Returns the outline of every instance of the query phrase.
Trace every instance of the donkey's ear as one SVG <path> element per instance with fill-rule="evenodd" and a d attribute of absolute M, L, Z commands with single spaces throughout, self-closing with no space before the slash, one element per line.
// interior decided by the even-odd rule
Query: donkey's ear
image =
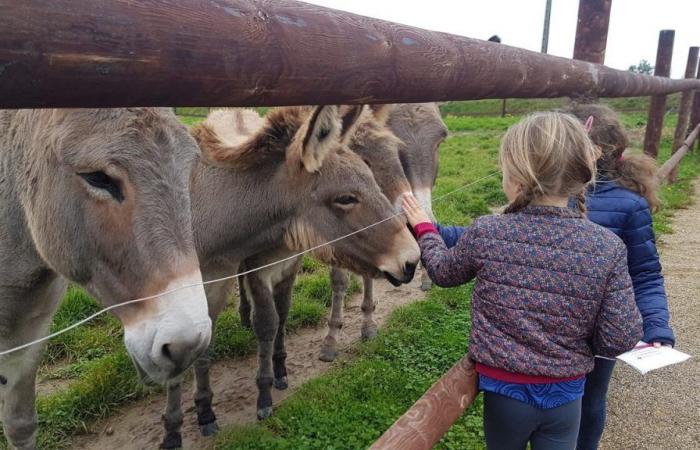
<path fill-rule="evenodd" d="M 394 109 L 395 105 L 391 104 L 373 104 L 375 105 L 370 105 L 370 109 L 376 121 L 381 125 L 385 125 L 388 120 L 390 115 Z"/>
<path fill-rule="evenodd" d="M 291 149 L 288 160 L 290 163 L 300 162 L 304 169 L 309 172 L 317 172 L 323 164 L 324 160 L 338 142 L 341 130 L 341 123 L 338 112 L 337 106 L 316 106 L 306 121 L 298 131 Z"/>
<path fill-rule="evenodd" d="M 340 138 L 342 143 L 347 144 L 354 134 L 360 121 L 360 118 L 364 109 L 364 105 L 346 105 L 339 108 L 341 119 L 342 128 Z"/>

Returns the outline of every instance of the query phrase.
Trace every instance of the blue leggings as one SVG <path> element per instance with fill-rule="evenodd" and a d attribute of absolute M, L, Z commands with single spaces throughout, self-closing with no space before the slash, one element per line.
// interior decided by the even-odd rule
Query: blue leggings
<path fill-rule="evenodd" d="M 582 408 L 580 428 L 578 439 L 577 450 L 596 450 L 604 430 L 606 419 L 606 400 L 609 384 L 615 364 L 615 360 L 610 360 L 599 358 L 595 358 L 595 365 L 594 370 L 587 375 L 584 394 L 582 401 Z"/>

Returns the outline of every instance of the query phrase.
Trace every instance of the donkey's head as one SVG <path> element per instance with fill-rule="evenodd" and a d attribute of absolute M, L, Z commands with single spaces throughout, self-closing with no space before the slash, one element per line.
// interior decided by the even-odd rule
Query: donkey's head
<path fill-rule="evenodd" d="M 389 111 L 385 111 L 388 126 L 401 141 L 399 148 L 399 154 L 405 174 L 410 184 L 414 194 L 427 211 L 433 218 L 431 199 L 432 190 L 438 173 L 439 147 L 447 136 L 448 131 L 442 119 L 437 104 L 432 103 L 424 104 L 401 104 L 391 107 Z"/>
<path fill-rule="evenodd" d="M 239 145 L 224 144 L 214 131 L 205 124 L 193 130 L 207 158 L 220 165 L 229 165 L 243 170 L 255 166 L 276 167 L 269 172 L 269 180 L 279 189 L 268 194 L 280 197 L 277 214 L 285 222 L 285 242 L 293 250 L 305 250 L 361 230 L 348 238 L 336 241 L 315 251 L 316 255 L 324 261 L 372 276 L 384 275 L 395 284 L 411 281 L 419 256 L 419 249 L 406 227 L 403 217 L 388 218 L 394 214 L 392 206 L 377 184 L 370 169 L 360 157 L 346 146 L 352 138 L 362 107 L 347 108 L 341 116 L 336 106 L 282 108 L 271 111 L 260 129 Z M 375 227 L 365 228 L 382 220 L 386 221 Z"/>
<path fill-rule="evenodd" d="M 201 275 L 193 241 L 188 187 L 192 165 L 198 153 L 197 145 L 169 109 L 122 109 L 118 110 L 48 110 L 41 112 L 43 129 L 35 131 L 27 138 L 33 153 L 29 155 L 23 201 L 29 226 L 38 251 L 49 266 L 65 277 L 84 286 L 105 305 L 113 305 L 144 296 L 156 296 L 151 300 L 126 305 L 113 310 L 124 325 L 126 346 L 140 373 L 157 382 L 163 382 L 181 373 L 209 344 L 211 328 L 204 291 L 201 285 Z"/>

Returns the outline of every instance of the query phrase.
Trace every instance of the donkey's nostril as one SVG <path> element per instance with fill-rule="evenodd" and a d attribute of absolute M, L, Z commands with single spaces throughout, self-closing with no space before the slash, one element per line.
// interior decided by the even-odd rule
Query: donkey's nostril
<path fill-rule="evenodd" d="M 412 279 L 415 273 L 417 266 L 417 264 L 411 263 L 406 263 L 404 271 L 406 276 L 409 280 Z"/>

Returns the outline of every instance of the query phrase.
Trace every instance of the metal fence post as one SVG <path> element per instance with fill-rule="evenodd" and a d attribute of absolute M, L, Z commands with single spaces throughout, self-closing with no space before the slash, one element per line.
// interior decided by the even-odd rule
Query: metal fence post
<path fill-rule="evenodd" d="M 686 136 L 688 134 L 690 110 L 694 96 L 694 91 L 685 91 L 682 93 L 678 115 L 678 121 L 675 132 L 672 148 L 672 153 L 674 153 L 682 146 Z M 690 47 L 685 73 L 685 78 L 694 78 L 698 64 L 698 55 L 700 48 L 696 47 Z M 673 183 L 677 181 L 679 166 L 675 166 L 669 175 L 668 179 L 669 183 Z M 690 124 L 693 128 L 696 124 Z"/>
<path fill-rule="evenodd" d="M 644 152 L 657 159 L 658 154 L 664 119 L 666 103 L 666 95 L 657 95 L 652 97 L 650 104 L 644 142 Z M 661 30 L 659 38 L 654 76 L 669 77 L 673 51 L 673 46 L 675 34 L 675 30 Z"/>

